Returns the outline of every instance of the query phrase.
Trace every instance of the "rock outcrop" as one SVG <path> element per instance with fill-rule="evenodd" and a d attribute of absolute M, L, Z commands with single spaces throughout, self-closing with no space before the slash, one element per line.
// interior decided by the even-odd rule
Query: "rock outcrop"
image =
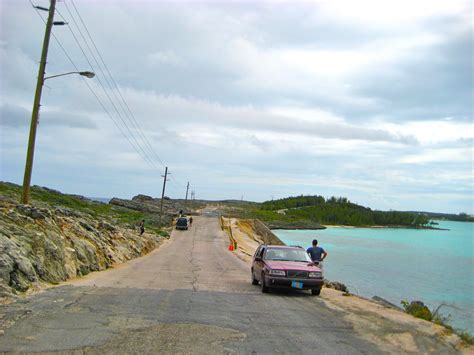
<path fill-rule="evenodd" d="M 111 220 L 96 218 L 89 214 L 63 207 L 39 207 L 17 204 L 11 199 L 0 197 L 0 297 L 11 296 L 19 292 L 25 292 L 38 282 L 57 283 L 74 277 L 88 274 L 92 271 L 103 270 L 113 265 L 145 254 L 157 247 L 164 238 L 156 234 L 146 233 L 140 236 L 136 230 L 117 225 Z"/>
<path fill-rule="evenodd" d="M 152 218 L 158 224 L 161 207 L 161 199 L 155 198 L 145 195 L 140 194 L 135 196 L 130 200 L 117 198 L 112 198 L 109 203 L 112 205 L 123 207 L 132 210 L 150 214 L 149 218 Z M 175 216 L 176 217 L 180 209 L 182 209 L 183 202 L 179 200 L 171 200 L 168 198 L 163 200 L 163 216 L 161 222 L 162 225 L 169 225 Z"/>
<path fill-rule="evenodd" d="M 109 203 L 118 206 L 137 211 L 150 213 L 159 214 L 160 212 L 160 207 L 145 202 L 133 200 L 122 199 L 116 198 L 112 198 Z"/>

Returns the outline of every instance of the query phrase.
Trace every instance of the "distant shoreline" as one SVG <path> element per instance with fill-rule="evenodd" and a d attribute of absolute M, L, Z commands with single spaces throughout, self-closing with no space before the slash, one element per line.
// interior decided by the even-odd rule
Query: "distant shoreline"
<path fill-rule="evenodd" d="M 270 230 L 323 230 L 329 228 L 335 228 L 358 229 L 364 228 L 373 229 L 407 229 L 411 230 L 415 229 L 424 230 L 450 230 L 445 228 L 429 227 L 423 227 L 419 226 L 413 227 L 401 225 L 391 225 L 385 226 L 381 225 L 367 226 L 361 226 L 339 225 L 323 225 L 320 227 L 314 227 L 310 228 L 306 227 L 293 227 L 289 226 L 287 227 L 283 226 L 271 227 Z"/>

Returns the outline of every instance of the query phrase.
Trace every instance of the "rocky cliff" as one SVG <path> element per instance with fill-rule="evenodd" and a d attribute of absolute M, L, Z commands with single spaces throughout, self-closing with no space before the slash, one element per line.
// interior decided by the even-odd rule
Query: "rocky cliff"
<path fill-rule="evenodd" d="M 128 217 L 137 219 L 141 216 L 111 209 L 108 205 L 98 204 L 70 195 L 63 195 L 56 191 L 34 189 L 37 200 L 30 205 L 16 204 L 18 186 L 1 183 L 0 188 L 0 297 L 12 296 L 20 292 L 24 292 L 43 283 L 56 283 L 94 271 L 106 269 L 113 265 L 145 254 L 157 247 L 166 237 L 166 233 L 159 230 L 147 228 L 147 232 L 140 236 L 133 223 L 124 223 L 123 218 Z M 82 208 L 63 207 L 74 203 Z M 46 196 L 50 199 L 45 203 Z"/>

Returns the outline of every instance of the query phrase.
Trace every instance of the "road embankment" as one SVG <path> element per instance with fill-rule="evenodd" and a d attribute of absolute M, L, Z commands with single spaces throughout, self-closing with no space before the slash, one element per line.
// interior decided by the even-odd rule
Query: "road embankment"
<path fill-rule="evenodd" d="M 328 308 L 342 312 L 344 319 L 350 323 L 355 331 L 364 339 L 391 353 L 421 353 L 425 349 L 431 349 L 434 353 L 439 347 L 440 342 L 462 353 L 474 354 L 474 347 L 465 343 L 456 335 L 443 326 L 414 317 L 402 311 L 388 307 L 381 303 L 331 288 L 331 282 L 326 282 L 327 287 L 323 289 L 320 297 Z M 266 228 L 261 228 L 260 224 L 254 220 L 242 220 L 235 218 L 221 218 L 221 225 L 228 235 L 230 244 L 235 240 L 236 246 L 234 252 L 240 258 L 250 264 L 254 253 L 259 244 L 271 244 L 284 245 L 284 243 L 262 224 Z"/>
<path fill-rule="evenodd" d="M 233 246 L 238 256 L 245 261 L 250 261 L 250 260 L 259 244 L 281 245 L 285 245 L 276 235 L 272 233 L 270 229 L 257 219 L 245 219 L 220 217 L 220 224 L 222 229 L 226 231 L 229 238 L 229 245 Z"/>

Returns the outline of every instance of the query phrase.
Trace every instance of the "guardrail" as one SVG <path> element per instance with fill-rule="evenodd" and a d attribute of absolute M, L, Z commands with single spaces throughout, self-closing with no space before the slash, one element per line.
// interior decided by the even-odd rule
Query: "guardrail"
<path fill-rule="evenodd" d="M 222 217 L 221 215 L 219 219 L 220 221 L 221 229 L 227 233 L 230 241 L 229 250 L 231 250 L 232 251 L 237 249 L 237 242 L 234 237 L 233 234 L 230 221 L 230 218 L 228 219 L 229 223 L 227 224 L 225 223 L 223 215 Z"/>

